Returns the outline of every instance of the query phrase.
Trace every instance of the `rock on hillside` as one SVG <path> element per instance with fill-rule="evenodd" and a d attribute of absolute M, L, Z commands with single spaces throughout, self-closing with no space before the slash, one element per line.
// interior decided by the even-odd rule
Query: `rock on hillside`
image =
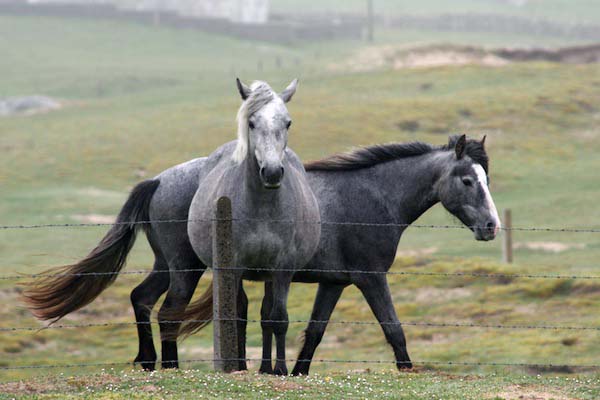
<path fill-rule="evenodd" d="M 38 95 L 33 95 L 31 96 L 27 96 L 4 98 L 0 98 L 0 116 L 25 115 L 30 115 L 47 112 L 61 108 L 61 103 L 56 100 L 46 96 Z"/>

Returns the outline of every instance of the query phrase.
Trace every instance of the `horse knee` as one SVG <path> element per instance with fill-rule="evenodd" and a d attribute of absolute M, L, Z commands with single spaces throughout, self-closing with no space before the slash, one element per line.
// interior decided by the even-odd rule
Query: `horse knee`
<path fill-rule="evenodd" d="M 406 347 L 406 339 L 402 327 L 398 326 L 390 325 L 386 325 L 388 326 L 383 326 L 383 330 L 386 338 L 389 343 L 394 346 L 402 347 Z"/>
<path fill-rule="evenodd" d="M 287 332 L 289 324 L 288 315 L 287 311 L 285 309 L 279 310 L 274 309 L 270 317 L 271 319 L 270 324 L 274 334 L 277 335 L 285 335 Z"/>
<path fill-rule="evenodd" d="M 132 290 L 130 296 L 130 300 L 132 305 L 136 310 L 140 308 L 144 308 L 148 306 L 152 307 L 155 303 L 155 300 L 153 301 L 152 297 L 148 295 L 147 291 L 140 285 Z"/>

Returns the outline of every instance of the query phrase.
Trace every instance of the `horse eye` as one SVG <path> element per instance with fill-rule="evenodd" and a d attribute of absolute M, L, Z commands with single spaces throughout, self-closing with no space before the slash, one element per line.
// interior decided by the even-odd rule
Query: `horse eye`
<path fill-rule="evenodd" d="M 254 123 L 251 121 L 249 121 L 248 125 L 250 129 L 254 129 L 255 127 Z"/>
<path fill-rule="evenodd" d="M 292 123 L 292 121 L 288 121 L 286 125 L 286 129 L 289 129 Z"/>
<path fill-rule="evenodd" d="M 473 184 L 473 182 L 471 178 L 466 178 L 466 177 L 462 179 L 462 181 L 465 186 L 472 186 Z"/>

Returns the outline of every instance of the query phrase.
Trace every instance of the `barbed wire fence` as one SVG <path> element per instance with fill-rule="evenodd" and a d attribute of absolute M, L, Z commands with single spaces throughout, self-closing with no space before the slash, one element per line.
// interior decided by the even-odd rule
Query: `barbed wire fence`
<path fill-rule="evenodd" d="M 354 326 L 389 325 L 447 328 L 457 328 L 523 330 L 581 331 L 600 332 L 600 326 L 568 325 L 555 325 L 550 323 L 528 324 L 492 324 L 461 322 L 405 321 L 400 323 L 350 320 L 325 320 L 295 319 L 287 322 L 294 323 L 333 324 Z M 361 268 L 349 269 L 324 268 L 314 268 L 302 269 L 301 272 L 316 273 L 375 274 L 414 276 L 459 277 L 518 279 L 587 280 L 600 280 L 600 275 L 542 274 L 475 272 L 377 271 Z M 582 364 L 460 361 L 418 360 L 412 364 L 427 366 L 477 366 L 500 367 L 522 367 L 552 370 L 600 370 L 600 364 Z M 65 273 L 48 273 L 0 275 L 0 281 L 17 281 L 31 279 L 67 276 L 98 277 L 109 275 L 128 275 L 197 272 L 197 268 L 175 270 L 151 270 L 145 269 L 116 272 Z M 140 225 L 174 223 L 187 223 L 197 220 L 187 219 L 133 221 L 109 223 L 82 223 L 14 225 L 0 225 L 0 230 L 19 230 L 99 227 L 121 225 L 135 226 Z M 38 332 L 46 330 L 79 329 L 102 327 L 122 327 L 154 324 L 151 322 L 109 322 L 103 322 L 68 324 L 52 324 L 45 326 L 10 326 L 0 327 L 0 333 L 19 332 Z M 473 229 L 477 226 L 450 225 L 352 222 L 346 221 L 302 221 L 306 223 L 336 226 L 378 227 L 430 229 Z M 108 368 L 129 366 L 143 363 L 121 362 L 83 362 L 66 364 L 14 365 L 0 366 L 0 371 L 97 367 Z M 195 320 L 181 320 L 155 321 L 161 324 L 204 323 L 212 322 L 216 324 L 228 323 L 230 327 L 238 322 L 253 323 L 276 323 L 285 321 L 224 317 L 220 314 L 211 319 Z M 499 228 L 504 231 L 574 233 L 599 234 L 600 229 L 583 227 L 509 227 Z M 231 355 L 215 354 L 214 358 L 204 358 L 161 361 L 165 363 L 212 363 L 219 364 L 246 361 L 260 362 L 265 360 L 258 358 L 240 358 Z M 402 364 L 396 361 L 380 360 L 330 359 L 287 359 L 291 362 L 339 363 L 346 364 Z M 220 274 L 236 271 L 273 271 L 269 268 L 246 268 L 223 265 L 213 266 L 213 281 L 218 283 Z M 288 220 L 235 219 L 230 216 L 224 219 L 229 224 L 241 221 L 252 221 L 268 223 L 292 223 Z M 209 221 L 218 224 L 224 220 L 216 218 Z M 295 270 L 278 270 L 295 272 Z"/>

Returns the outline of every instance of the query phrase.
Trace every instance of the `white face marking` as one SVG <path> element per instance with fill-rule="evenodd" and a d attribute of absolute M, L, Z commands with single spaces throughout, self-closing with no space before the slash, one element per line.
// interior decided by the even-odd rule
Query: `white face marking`
<path fill-rule="evenodd" d="M 282 163 L 285 156 L 285 149 L 287 142 L 287 131 L 282 131 L 281 124 L 284 118 L 288 117 L 287 110 L 282 100 L 276 95 L 272 101 L 262 107 L 252 118 L 255 125 L 254 129 L 250 130 L 248 134 L 250 147 L 253 148 L 254 156 L 260 168 L 270 165 L 272 166 Z"/>
<path fill-rule="evenodd" d="M 487 184 L 487 176 L 483 167 L 479 164 L 473 164 L 472 168 L 473 168 L 476 174 L 478 182 L 482 188 L 485 194 L 486 202 L 486 206 L 491 213 L 492 217 L 495 221 L 496 227 L 495 234 L 500 230 L 501 226 L 500 217 L 499 219 L 498 213 Z"/>
<path fill-rule="evenodd" d="M 274 128 L 274 124 L 275 116 L 282 113 L 283 102 L 278 98 L 276 99 L 263 107 L 263 108 L 260 112 L 262 118 L 266 121 L 268 125 L 268 129 L 270 130 Z"/>

